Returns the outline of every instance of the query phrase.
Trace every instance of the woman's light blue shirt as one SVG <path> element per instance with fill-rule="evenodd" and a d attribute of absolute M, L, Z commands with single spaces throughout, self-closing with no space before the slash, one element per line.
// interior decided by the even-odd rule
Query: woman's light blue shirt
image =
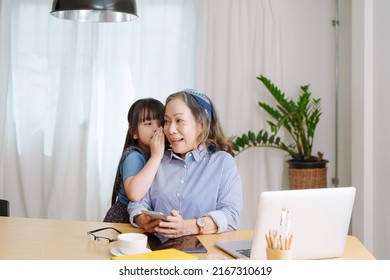
<path fill-rule="evenodd" d="M 187 154 L 184 160 L 171 151 L 166 151 L 159 167 L 155 178 L 147 195 L 140 202 L 130 202 L 128 206 L 128 211 L 130 215 L 130 220 L 133 225 L 137 226 L 133 221 L 135 216 L 139 214 L 144 209 L 158 211 L 168 215 L 170 214 L 171 210 L 176 210 L 182 215 L 183 219 L 188 219 L 197 218 L 203 216 L 208 216 L 212 218 L 218 227 L 218 232 L 237 229 L 239 225 L 240 216 L 240 212 L 242 205 L 242 187 L 241 178 L 234 159 L 229 153 L 223 151 L 213 152 L 195 149 Z"/>

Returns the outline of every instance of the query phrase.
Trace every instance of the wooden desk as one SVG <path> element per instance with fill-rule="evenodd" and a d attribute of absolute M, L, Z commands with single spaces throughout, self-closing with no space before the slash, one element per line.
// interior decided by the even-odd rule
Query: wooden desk
<path fill-rule="evenodd" d="M 109 226 L 111 226 L 123 232 L 142 232 L 142 230 L 133 227 L 128 224 L 117 224 L 98 222 L 74 221 L 39 219 L 7 217 L 0 217 L 0 259 L 17 260 L 33 260 L 31 259 L 46 260 L 52 259 L 61 260 L 79 260 L 110 259 L 111 255 L 110 251 L 111 247 L 96 245 L 87 239 L 87 231 Z M 219 254 L 230 258 L 230 256 L 214 246 L 215 242 L 222 241 L 245 239 L 251 239 L 253 232 L 249 230 L 240 230 L 219 234 L 198 236 L 209 252 L 208 253 L 196 255 L 201 259 L 207 259 L 210 254 Z M 372 255 L 356 237 L 348 236 L 345 253 L 342 257 L 336 259 L 375 259 Z M 111 246 L 115 246 L 115 243 L 111 243 Z"/>

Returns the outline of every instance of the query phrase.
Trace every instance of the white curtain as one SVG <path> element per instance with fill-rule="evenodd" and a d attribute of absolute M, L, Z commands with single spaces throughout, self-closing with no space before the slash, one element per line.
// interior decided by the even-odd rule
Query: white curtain
<path fill-rule="evenodd" d="M 281 85 L 281 69 L 278 0 L 147 0 L 137 1 L 140 18 L 131 23 L 78 23 L 54 18 L 49 15 L 52 0 L 1 0 L 0 83 L 0 196 L 11 200 L 11 216 L 18 216 L 66 219 L 101 220 L 108 209 L 114 176 L 127 128 L 126 116 L 129 106 L 138 98 L 151 96 L 164 101 L 167 95 L 184 88 L 193 87 L 202 90 L 213 99 L 226 134 L 235 135 L 265 127 L 264 114 L 256 103 L 269 98 L 256 77 L 262 73 Z M 242 214 L 241 228 L 253 228 L 258 196 L 262 190 L 281 189 L 284 158 L 278 151 L 255 149 L 240 154 L 236 159 L 243 179 L 245 205 Z"/>
<path fill-rule="evenodd" d="M 211 97 L 217 108 L 222 125 L 227 135 L 240 135 L 249 130 L 256 131 L 266 127 L 265 120 L 266 116 L 258 105 L 259 100 L 265 100 L 272 102 L 262 86 L 256 77 L 262 74 L 268 77 L 277 84 L 281 86 L 281 47 L 278 12 L 278 0 L 197 0 L 196 4 L 197 10 L 197 63 L 196 76 L 197 86 Z M 258 196 L 262 191 L 281 189 L 283 176 L 284 154 L 276 150 L 251 149 L 239 154 L 236 158 L 243 181 L 244 203 L 240 227 L 246 229 L 253 229 L 257 206 Z"/>
<path fill-rule="evenodd" d="M 0 142 L 0 198 L 6 198 L 5 181 L 5 155 L 4 151 L 12 147 L 5 147 L 5 140 L 6 136 L 5 131 L 6 112 L 7 98 L 8 85 L 9 71 L 9 58 L 10 42 L 9 44 L 10 36 L 10 15 L 9 13 L 11 4 L 9 0 L 5 1 L 0 1 L 0 137 L 1 135 Z"/>
<path fill-rule="evenodd" d="M 11 216 L 19 216 L 62 219 L 101 220 L 110 205 L 110 199 L 116 167 L 124 142 L 127 129 L 127 110 L 136 99 L 143 97 L 154 97 L 164 102 L 167 95 L 180 89 L 194 86 L 194 1 L 171 0 L 167 1 L 147 0 L 137 1 L 140 18 L 131 23 L 79 23 L 50 17 L 51 0 L 5 0 L 1 2 L 1 86 L 0 91 L 1 111 L 0 128 L 1 136 L 0 195 L 11 201 Z"/>

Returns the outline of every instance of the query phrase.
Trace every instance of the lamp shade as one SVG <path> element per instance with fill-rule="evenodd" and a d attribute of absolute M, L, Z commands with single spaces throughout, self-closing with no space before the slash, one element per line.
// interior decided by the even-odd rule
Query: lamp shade
<path fill-rule="evenodd" d="M 137 12 L 136 1 L 134 0 L 53 0 L 51 15 L 61 19 L 65 19 L 83 22 L 125 22 L 134 20 L 138 18 Z"/>

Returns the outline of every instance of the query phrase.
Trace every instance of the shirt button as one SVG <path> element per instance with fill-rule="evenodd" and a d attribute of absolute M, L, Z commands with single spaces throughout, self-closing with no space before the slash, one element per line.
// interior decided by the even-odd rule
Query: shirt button
<path fill-rule="evenodd" d="M 176 196 L 179 197 L 180 197 L 180 193 L 177 193 Z"/>
<path fill-rule="evenodd" d="M 187 165 L 186 164 L 182 167 L 187 168 Z"/>
<path fill-rule="evenodd" d="M 184 182 L 184 180 L 180 180 L 180 183 L 183 184 Z"/>

